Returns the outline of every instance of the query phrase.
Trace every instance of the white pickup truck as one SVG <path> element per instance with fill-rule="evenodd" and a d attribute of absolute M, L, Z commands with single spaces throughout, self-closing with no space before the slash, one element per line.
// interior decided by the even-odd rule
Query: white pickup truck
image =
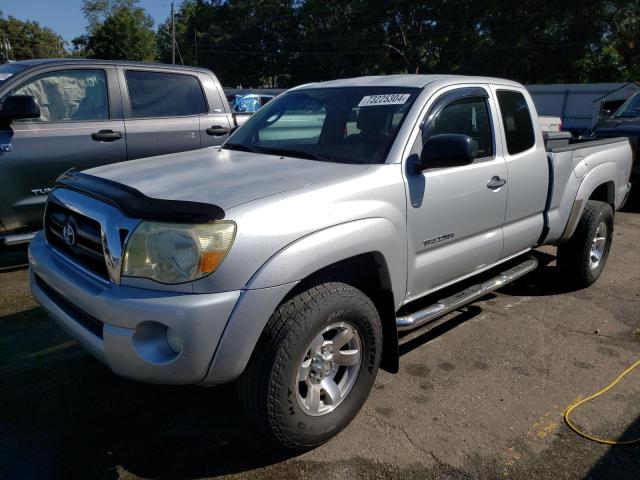
<path fill-rule="evenodd" d="M 444 315 L 535 269 L 538 261 L 526 252 L 543 244 L 558 245 L 558 265 L 569 281 L 584 287 L 595 281 L 603 270 L 612 240 L 614 213 L 628 197 L 632 154 L 628 139 L 580 140 L 539 129 L 533 101 L 522 85 L 506 80 L 478 77 L 401 75 L 331 81 L 294 88 L 266 105 L 219 147 L 131 161 L 63 175 L 48 200 L 43 230 L 30 244 L 30 284 L 36 300 L 71 336 L 119 375 L 153 383 L 214 385 L 236 380 L 246 411 L 266 437 L 290 448 L 309 448 L 330 439 L 349 423 L 365 402 L 379 368 L 398 372 L 399 345 L 434 327 Z"/>

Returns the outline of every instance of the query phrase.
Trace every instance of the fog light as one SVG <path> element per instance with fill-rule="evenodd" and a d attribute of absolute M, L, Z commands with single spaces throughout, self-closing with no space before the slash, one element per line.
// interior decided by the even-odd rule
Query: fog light
<path fill-rule="evenodd" d="M 136 351 L 141 358 L 149 362 L 159 364 L 168 363 L 177 359 L 183 347 L 182 340 L 178 337 L 174 331 L 162 323 L 153 321 L 145 321 L 137 325 L 132 341 Z"/>
<path fill-rule="evenodd" d="M 178 355 L 181 351 L 183 346 L 181 338 L 177 336 L 176 332 L 170 328 L 166 326 L 166 334 L 165 332 L 167 342 L 170 348 Z"/>

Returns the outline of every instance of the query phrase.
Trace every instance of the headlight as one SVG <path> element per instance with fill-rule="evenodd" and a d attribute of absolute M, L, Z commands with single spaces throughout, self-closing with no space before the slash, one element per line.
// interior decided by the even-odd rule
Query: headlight
<path fill-rule="evenodd" d="M 234 222 L 217 222 L 209 224 L 186 224 L 151 222 L 142 221 L 132 234 L 127 244 L 122 269 L 122 276 L 148 278 L 163 283 L 176 284 L 195 280 L 211 273 L 220 265 L 231 246 L 234 238 L 236 227 Z"/>

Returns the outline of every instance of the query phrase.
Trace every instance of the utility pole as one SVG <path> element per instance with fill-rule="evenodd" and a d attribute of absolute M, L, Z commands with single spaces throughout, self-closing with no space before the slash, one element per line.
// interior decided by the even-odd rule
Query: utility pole
<path fill-rule="evenodd" d="M 7 38 L 4 32 L 2 34 L 2 50 L 5 63 L 6 61 L 7 63 L 10 59 L 11 47 L 10 42 Z"/>
<path fill-rule="evenodd" d="M 198 65 L 198 55 L 197 36 L 197 28 L 194 27 L 194 35 L 195 53 L 195 63 L 197 67 Z"/>
<path fill-rule="evenodd" d="M 171 6 L 171 25 L 172 47 L 172 64 L 175 64 L 175 49 L 176 45 L 175 32 L 175 25 L 174 8 L 174 4 L 172 1 Z"/>

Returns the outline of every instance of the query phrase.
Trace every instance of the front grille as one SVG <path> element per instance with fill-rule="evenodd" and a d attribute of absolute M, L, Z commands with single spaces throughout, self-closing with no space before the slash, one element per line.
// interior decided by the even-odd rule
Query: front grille
<path fill-rule="evenodd" d="M 102 246 L 100 224 L 96 221 L 69 209 L 53 201 L 49 201 L 46 209 L 44 223 L 45 236 L 49 244 L 65 254 L 90 271 L 107 280 L 109 279 Z M 70 225 L 73 232 L 73 241 L 65 241 L 64 228 Z"/>
<path fill-rule="evenodd" d="M 62 310 L 73 319 L 99 338 L 103 338 L 103 323 L 95 318 L 87 314 L 71 303 L 47 284 L 44 280 L 37 275 L 35 275 L 35 281 L 39 288 L 43 290 L 52 301 Z"/>

